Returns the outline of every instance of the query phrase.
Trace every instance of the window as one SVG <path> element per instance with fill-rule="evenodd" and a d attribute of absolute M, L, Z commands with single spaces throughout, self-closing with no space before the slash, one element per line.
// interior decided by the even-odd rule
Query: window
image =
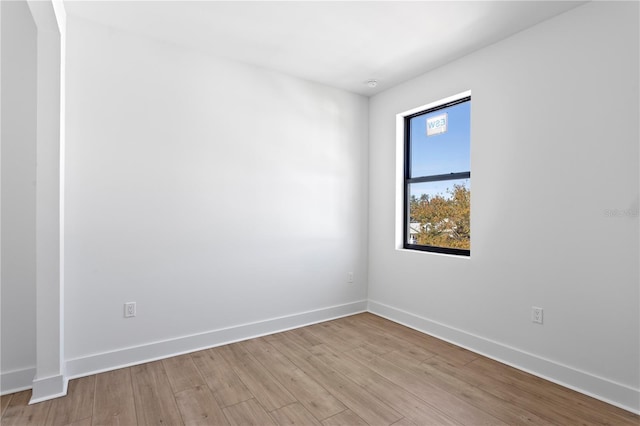
<path fill-rule="evenodd" d="M 470 255 L 470 113 L 471 98 L 469 92 L 423 108 L 403 116 L 404 128 L 404 149 L 403 248 L 468 256 Z"/>

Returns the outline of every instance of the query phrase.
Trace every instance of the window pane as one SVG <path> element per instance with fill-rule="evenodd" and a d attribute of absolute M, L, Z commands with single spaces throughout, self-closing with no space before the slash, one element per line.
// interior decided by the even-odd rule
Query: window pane
<path fill-rule="evenodd" d="M 411 118 L 410 123 L 411 177 L 417 177 L 470 171 L 470 108 L 471 102 L 467 101 L 447 108 Z M 444 114 L 446 114 L 446 131 L 442 132 L 441 122 Z M 432 134 L 428 137 L 427 132 L 428 125 Z"/>
<path fill-rule="evenodd" d="M 409 184 L 409 223 L 407 239 L 409 244 L 462 249 L 470 250 L 470 184 L 469 179 L 454 180 Z"/>

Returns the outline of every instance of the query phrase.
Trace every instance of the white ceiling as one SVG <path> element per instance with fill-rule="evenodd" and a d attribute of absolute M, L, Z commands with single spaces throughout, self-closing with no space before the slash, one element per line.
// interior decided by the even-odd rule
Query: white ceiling
<path fill-rule="evenodd" d="M 68 1 L 64 2 L 67 13 L 218 56 L 283 72 L 287 74 L 365 95 L 372 95 L 580 5 L 578 1 L 356 1 L 317 2 L 297 1 Z M 370 79 L 378 79 L 378 86 L 372 89 L 365 84 Z"/>

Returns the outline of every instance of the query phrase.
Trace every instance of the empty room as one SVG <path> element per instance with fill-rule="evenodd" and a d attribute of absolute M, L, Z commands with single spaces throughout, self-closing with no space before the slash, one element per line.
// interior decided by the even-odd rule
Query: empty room
<path fill-rule="evenodd" d="M 640 2 L 628 1 L 120 1 L 0 0 L 1 251 L 0 422 L 3 426 L 178 425 L 640 425 L 640 123 Z"/>

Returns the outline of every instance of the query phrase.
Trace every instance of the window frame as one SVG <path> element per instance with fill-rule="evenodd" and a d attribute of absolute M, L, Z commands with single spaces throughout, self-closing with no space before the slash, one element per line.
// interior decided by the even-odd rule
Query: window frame
<path fill-rule="evenodd" d="M 417 183 L 467 179 L 471 179 L 471 172 L 469 171 L 444 174 L 411 177 L 411 131 L 410 120 L 418 116 L 424 115 L 460 104 L 471 101 L 471 96 L 470 92 L 466 92 L 462 96 L 450 98 L 441 101 L 441 103 L 433 103 L 414 112 L 402 116 L 403 122 L 404 153 L 403 170 L 403 214 L 402 219 L 403 223 L 402 248 L 412 250 L 464 256 L 470 256 L 471 249 L 465 249 L 414 244 L 409 243 L 410 221 L 410 185 Z"/>

